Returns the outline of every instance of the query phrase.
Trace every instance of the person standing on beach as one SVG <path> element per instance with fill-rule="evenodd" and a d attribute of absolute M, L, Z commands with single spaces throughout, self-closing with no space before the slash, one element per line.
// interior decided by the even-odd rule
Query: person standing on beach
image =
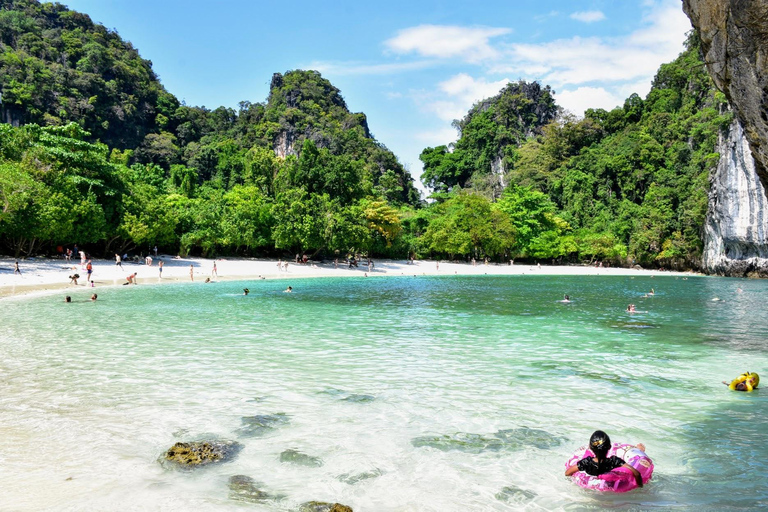
<path fill-rule="evenodd" d="M 215 260 L 214 259 L 211 275 L 212 278 L 215 274 L 215 276 L 218 277 L 217 269 L 217 265 Z"/>
<path fill-rule="evenodd" d="M 123 271 L 122 263 L 122 259 L 120 255 L 116 253 L 115 256 L 116 261 L 115 266 L 119 266 Z"/>
<path fill-rule="evenodd" d="M 194 274 L 194 268 L 192 264 L 191 263 L 189 273 L 191 281 L 194 281 L 193 272 Z"/>
<path fill-rule="evenodd" d="M 157 258 L 158 254 L 158 247 L 155 245 L 153 249 L 155 257 Z"/>
<path fill-rule="evenodd" d="M 21 275 L 21 271 L 20 270 L 18 261 L 15 261 L 14 274 L 14 275 L 16 274 Z"/>
<path fill-rule="evenodd" d="M 92 284 L 92 277 L 93 267 L 90 258 L 87 262 L 86 266 L 87 276 L 87 282 L 91 282 Z"/>
<path fill-rule="evenodd" d="M 161 259 L 158 264 L 159 274 L 159 278 L 162 279 L 163 265 L 164 263 Z"/>

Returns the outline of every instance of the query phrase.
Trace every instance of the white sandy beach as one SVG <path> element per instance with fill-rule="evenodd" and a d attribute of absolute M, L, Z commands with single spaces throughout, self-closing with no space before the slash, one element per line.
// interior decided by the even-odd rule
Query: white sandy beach
<path fill-rule="evenodd" d="M 365 259 L 361 260 L 357 268 L 347 268 L 341 261 L 336 269 L 333 262 L 298 264 L 289 261 L 288 270 L 278 270 L 277 260 L 222 258 L 218 259 L 192 258 L 177 259 L 161 254 L 150 266 L 144 263 L 123 262 L 122 269 L 116 265 L 114 260 L 92 259 L 94 290 L 107 286 L 123 285 L 128 275 L 136 272 L 138 285 L 190 281 L 190 265 L 193 271 L 194 282 L 204 283 L 207 277 L 213 281 L 259 279 L 283 279 L 317 277 L 344 277 L 420 275 L 558 275 L 645 276 L 662 275 L 687 276 L 691 273 L 621 268 L 600 268 L 582 265 L 541 266 L 517 263 L 513 265 L 479 263 L 475 266 L 467 263 L 446 262 L 430 260 L 418 260 L 411 264 L 404 260 L 375 260 L 374 269 L 369 274 Z M 86 281 L 86 271 L 79 261 L 67 262 L 63 259 L 45 258 L 31 258 L 19 260 L 21 275 L 14 273 L 14 258 L 0 257 L 0 297 L 59 290 L 91 288 Z M 79 273 L 78 285 L 70 284 L 69 275 Z M 164 263 L 161 280 L 158 263 L 161 259 Z M 217 275 L 213 274 L 214 260 L 217 267 Z"/>

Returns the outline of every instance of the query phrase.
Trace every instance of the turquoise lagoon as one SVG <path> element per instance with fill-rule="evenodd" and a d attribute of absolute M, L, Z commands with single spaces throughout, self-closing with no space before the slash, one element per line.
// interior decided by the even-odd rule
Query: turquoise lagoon
<path fill-rule="evenodd" d="M 569 510 L 743 510 L 768 508 L 768 484 L 763 469 L 768 456 L 768 392 L 731 393 L 720 383 L 750 369 L 768 377 L 768 282 L 698 277 L 475 277 L 447 276 L 248 281 L 102 288 L 97 303 L 87 301 L 92 290 L 74 292 L 72 305 L 63 303 L 63 294 L 2 300 L 0 335 L 0 485 L 3 510 L 292 510 L 309 500 L 340 502 L 360 511 Z M 562 475 L 564 460 L 599 427 L 616 441 L 645 443 L 657 469 L 647 487 L 624 495 L 601 495 L 578 488 Z M 189 472 L 164 469 L 156 460 L 173 443 L 206 438 L 238 440 L 245 446 L 234 461 Z M 228 477 L 246 474 L 279 499 L 248 505 L 229 498 Z M 282 413 L 288 418 L 255 436 L 243 435 L 243 417 Z M 308 467 L 281 462 L 280 454 L 289 448 L 322 459 L 321 467 Z M 631 301 L 644 313 L 631 315 L 623 311 Z M 569 304 L 557 302 L 566 292 L 574 300 Z M 290 283 L 295 293 L 281 292 Z"/>

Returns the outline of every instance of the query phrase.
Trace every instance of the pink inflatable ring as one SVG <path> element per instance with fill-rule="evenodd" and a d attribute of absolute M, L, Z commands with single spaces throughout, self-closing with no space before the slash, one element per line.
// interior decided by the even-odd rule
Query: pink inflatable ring
<path fill-rule="evenodd" d="M 621 467 L 598 476 L 592 476 L 580 471 L 572 475 L 573 481 L 578 485 L 584 488 L 605 492 L 628 492 L 638 487 L 632 472 L 628 468 Z M 651 480 L 654 467 L 653 463 L 646 453 L 633 445 L 618 443 L 613 444 L 607 455 L 608 457 L 616 455 L 639 472 L 644 485 Z M 577 464 L 579 460 L 588 457 L 594 457 L 593 452 L 582 445 L 565 464 L 566 469 Z"/>

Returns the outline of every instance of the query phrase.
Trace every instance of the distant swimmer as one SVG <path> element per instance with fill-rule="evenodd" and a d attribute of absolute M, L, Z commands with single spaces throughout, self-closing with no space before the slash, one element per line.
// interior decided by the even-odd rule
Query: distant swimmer
<path fill-rule="evenodd" d="M 72 302 L 71 297 L 67 295 L 66 297 L 65 295 L 65 303 L 70 303 Z"/>
<path fill-rule="evenodd" d="M 290 286 L 289 285 L 285 291 L 284 289 L 284 293 L 292 293 L 292 287 Z"/>
<path fill-rule="evenodd" d="M 90 299 L 92 301 L 96 301 L 98 297 L 97 294 L 93 293 Z"/>
<path fill-rule="evenodd" d="M 570 303 L 571 301 L 569 295 L 565 294 L 567 295 L 564 295 L 564 299 L 561 301 L 559 302 L 566 303 Z"/>
<path fill-rule="evenodd" d="M 759 382 L 759 377 L 757 373 L 749 372 L 745 372 L 729 383 L 723 381 L 722 383 L 728 386 L 730 390 L 750 392 L 758 388 Z"/>
<path fill-rule="evenodd" d="M 634 304 L 629 304 L 626 311 L 631 313 L 633 312 L 637 312 Z"/>
<path fill-rule="evenodd" d="M 653 288 L 652 288 L 648 294 L 650 296 L 656 295 L 655 294 L 655 292 Z"/>
<path fill-rule="evenodd" d="M 244 288 L 243 291 L 244 292 L 243 295 L 246 296 L 249 294 L 249 290 L 248 288 Z"/>

